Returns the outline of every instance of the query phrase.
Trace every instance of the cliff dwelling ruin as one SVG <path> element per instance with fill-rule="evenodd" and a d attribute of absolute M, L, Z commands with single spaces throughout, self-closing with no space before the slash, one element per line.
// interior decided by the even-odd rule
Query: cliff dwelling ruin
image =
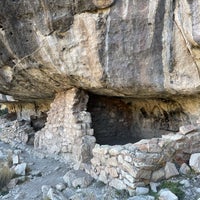
<path fill-rule="evenodd" d="M 8 104 L 8 109 L 16 111 L 20 125 L 25 126 L 22 121 L 27 120 L 35 131 L 34 138 L 31 143 L 29 138 L 26 140 L 19 134 L 21 140 L 30 144 L 34 144 L 34 147 L 53 155 L 57 155 L 69 162 L 73 162 L 76 169 L 83 169 L 92 176 L 97 179 L 118 189 L 133 190 L 137 186 L 145 185 L 151 181 L 157 181 L 165 178 L 165 170 L 167 163 L 174 163 L 178 166 L 185 162 L 187 163 L 190 154 L 198 151 L 200 147 L 198 140 L 199 135 L 198 128 L 198 122 L 194 127 L 194 120 L 197 120 L 196 116 L 191 115 L 191 110 L 199 109 L 199 104 L 198 99 L 192 99 L 182 98 L 174 100 L 164 99 L 143 99 L 110 97 L 88 93 L 79 89 L 73 88 L 64 92 L 58 93 L 53 101 L 49 101 L 49 105 L 42 103 L 37 105 L 33 104 Z M 37 107 L 37 111 L 33 109 Z"/>
<path fill-rule="evenodd" d="M 12 124 L 4 128 L 0 138 L 7 142 L 14 140 L 32 144 L 37 149 L 59 157 L 66 161 L 72 162 L 75 169 L 83 169 L 94 178 L 118 189 L 134 190 L 136 186 L 166 178 L 166 171 L 169 164 L 178 167 L 183 163 L 187 163 L 190 155 L 200 151 L 199 133 L 200 113 L 200 33 L 199 28 L 200 20 L 197 11 L 200 6 L 199 1 L 173 1 L 159 0 L 155 1 L 117 0 L 100 0 L 38 1 L 22 0 L 18 1 L 6 0 L 0 0 L 0 101 L 6 105 L 10 114 L 9 118 L 13 120 Z M 11 128 L 15 129 L 15 134 L 8 136 Z"/>

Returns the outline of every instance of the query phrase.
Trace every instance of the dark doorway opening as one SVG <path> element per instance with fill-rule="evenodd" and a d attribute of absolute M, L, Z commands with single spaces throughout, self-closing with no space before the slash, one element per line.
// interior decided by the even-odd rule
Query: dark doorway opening
<path fill-rule="evenodd" d="M 121 145 L 129 143 L 133 143 L 139 140 L 139 138 L 133 137 L 133 134 L 131 134 L 131 128 L 133 119 L 132 116 L 132 112 L 129 105 L 125 103 L 121 100 L 119 98 L 107 97 L 95 95 L 90 95 L 89 101 L 88 104 L 88 110 L 91 114 L 92 120 L 92 126 L 94 130 L 94 134 L 97 143 L 102 145 L 106 144 L 111 145 Z"/>
<path fill-rule="evenodd" d="M 94 135 L 98 144 L 103 145 L 105 144 L 110 145 L 121 145 L 129 143 L 134 143 L 142 139 L 158 138 L 166 134 L 173 132 L 175 133 L 179 131 L 179 127 L 186 124 L 191 124 L 190 119 L 184 111 L 180 104 L 177 102 L 172 100 L 154 99 L 132 99 L 115 97 L 111 97 L 89 94 L 88 110 L 91 114 L 92 122 L 92 127 L 94 130 Z"/>

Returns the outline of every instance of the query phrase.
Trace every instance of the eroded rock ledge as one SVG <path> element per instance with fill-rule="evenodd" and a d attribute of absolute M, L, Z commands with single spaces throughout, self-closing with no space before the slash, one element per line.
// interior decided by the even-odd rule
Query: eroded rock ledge
<path fill-rule="evenodd" d="M 0 6 L 0 92 L 13 96 L 15 99 L 30 100 L 53 98 L 56 93 L 75 86 L 97 94 L 113 96 L 142 97 L 168 97 L 176 95 L 198 95 L 200 82 L 199 75 L 199 22 L 198 13 L 199 2 L 195 1 L 139 1 L 125 1 L 121 0 L 111 1 L 96 0 L 84 1 L 62 1 L 39 1 L 19 0 L 15 1 L 9 0 L 1 0 Z"/>

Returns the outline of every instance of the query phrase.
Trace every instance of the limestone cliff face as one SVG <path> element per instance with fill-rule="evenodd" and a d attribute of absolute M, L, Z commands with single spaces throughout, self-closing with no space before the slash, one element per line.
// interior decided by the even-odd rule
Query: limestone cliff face
<path fill-rule="evenodd" d="M 199 69 L 200 65 L 200 17 L 200 2 L 196 0 L 189 1 L 185 0 L 146 0 L 142 1 L 130 0 L 64 0 L 0 0 L 0 93 L 11 95 L 16 99 L 29 100 L 53 97 L 55 93 L 75 86 L 97 93 L 107 95 L 138 97 L 152 97 L 178 95 L 194 95 L 199 93 L 200 87 Z"/>

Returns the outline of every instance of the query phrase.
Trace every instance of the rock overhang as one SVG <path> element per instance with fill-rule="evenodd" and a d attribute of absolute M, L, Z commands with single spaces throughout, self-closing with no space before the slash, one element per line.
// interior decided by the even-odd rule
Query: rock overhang
<path fill-rule="evenodd" d="M 62 1 L 56 2 L 50 1 L 43 3 L 38 1 L 33 2 L 26 0 L 22 1 L 1 1 L 1 14 L 0 41 L 0 72 L 1 92 L 22 100 L 53 98 L 57 92 L 75 87 L 103 95 L 147 98 L 158 97 L 169 97 L 175 95 L 199 95 L 199 60 L 198 56 L 199 48 L 198 43 L 195 42 L 197 37 L 195 21 L 199 20 L 193 15 L 186 18 L 187 13 L 181 11 L 185 6 L 191 13 L 196 3 L 164 1 L 153 2 L 149 1 L 140 2 L 130 1 L 87 1 L 66 2 Z"/>

